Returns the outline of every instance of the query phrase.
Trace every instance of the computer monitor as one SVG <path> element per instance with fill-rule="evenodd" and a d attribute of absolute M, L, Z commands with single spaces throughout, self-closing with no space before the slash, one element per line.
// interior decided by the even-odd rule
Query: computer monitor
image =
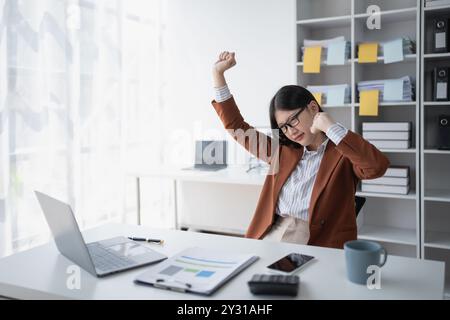
<path fill-rule="evenodd" d="M 200 140 L 196 141 L 195 150 L 195 162 L 194 167 L 200 169 L 212 169 L 216 168 L 219 169 L 227 167 L 227 141 L 207 140 Z"/>

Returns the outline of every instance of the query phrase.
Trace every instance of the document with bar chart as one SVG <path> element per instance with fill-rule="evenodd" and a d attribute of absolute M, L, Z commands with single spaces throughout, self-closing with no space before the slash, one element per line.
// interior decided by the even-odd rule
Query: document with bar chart
<path fill-rule="evenodd" d="M 188 292 L 192 292 L 209 295 L 234 276 L 256 261 L 259 257 L 249 254 L 232 254 L 220 252 L 216 250 L 197 248 L 189 248 L 166 260 L 153 267 L 149 270 L 136 278 L 136 283 L 150 284 L 156 287 Z"/>

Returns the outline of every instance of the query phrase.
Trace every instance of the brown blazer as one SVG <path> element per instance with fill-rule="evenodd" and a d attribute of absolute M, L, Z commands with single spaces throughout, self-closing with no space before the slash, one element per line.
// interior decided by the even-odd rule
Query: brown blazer
<path fill-rule="evenodd" d="M 358 182 L 362 179 L 373 179 L 384 175 L 390 163 L 386 156 L 374 146 L 357 134 L 349 130 L 347 134 L 337 147 L 330 139 L 323 156 L 312 192 L 308 214 L 309 220 L 310 237 L 308 245 L 341 248 L 346 241 L 357 239 L 357 232 L 355 208 L 355 195 Z M 275 162 L 279 164 L 278 170 L 275 174 L 267 175 L 260 196 L 254 215 L 246 233 L 246 237 L 260 239 L 269 231 L 274 221 L 276 205 L 281 188 L 297 165 L 303 154 L 303 147 L 299 148 L 280 145 L 272 158 L 262 157 L 249 148 L 248 139 L 237 139 L 245 148 L 273 166 Z M 235 102 L 233 97 L 221 103 L 212 100 L 212 104 L 226 129 L 247 131 L 254 128 L 245 122 Z M 272 144 L 270 138 L 264 137 L 269 140 L 268 147 L 269 151 L 265 153 L 269 155 Z M 258 133 L 258 138 L 262 136 L 262 133 Z M 279 161 L 274 161 L 274 156 Z"/>

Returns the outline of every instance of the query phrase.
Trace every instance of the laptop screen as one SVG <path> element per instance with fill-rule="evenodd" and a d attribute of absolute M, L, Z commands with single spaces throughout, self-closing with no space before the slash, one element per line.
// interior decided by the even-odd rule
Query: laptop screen
<path fill-rule="evenodd" d="M 196 142 L 195 153 L 195 166 L 227 166 L 227 141 L 211 141 L 201 140 Z"/>

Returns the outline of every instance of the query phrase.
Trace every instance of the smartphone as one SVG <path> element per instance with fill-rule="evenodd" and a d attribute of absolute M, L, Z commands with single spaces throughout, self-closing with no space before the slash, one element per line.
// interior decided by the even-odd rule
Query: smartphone
<path fill-rule="evenodd" d="M 268 266 L 269 271 L 277 272 L 285 274 L 292 274 L 297 271 L 307 263 L 315 258 L 312 256 L 296 253 L 291 253 L 276 261 Z"/>

